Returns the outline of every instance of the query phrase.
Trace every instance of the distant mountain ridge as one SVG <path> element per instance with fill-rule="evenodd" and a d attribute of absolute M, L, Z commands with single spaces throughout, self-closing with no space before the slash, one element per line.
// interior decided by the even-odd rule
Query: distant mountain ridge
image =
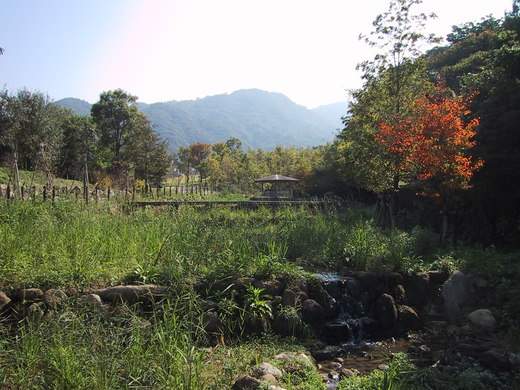
<path fill-rule="evenodd" d="M 342 126 L 341 117 L 345 115 L 347 110 L 347 103 L 336 103 L 309 109 L 293 102 L 283 94 L 263 91 L 256 89 L 246 89 L 227 94 L 214 95 L 194 100 L 161 102 L 152 104 L 138 103 L 139 109 L 147 116 L 155 130 L 168 141 L 171 149 L 175 150 L 180 146 L 185 146 L 195 142 L 216 143 L 232 137 L 240 138 L 245 148 L 254 148 L 271 149 L 279 145 L 288 146 L 314 146 L 331 141 Z M 65 98 L 55 103 L 82 115 L 89 115 L 91 104 L 83 100 L 73 98 Z"/>

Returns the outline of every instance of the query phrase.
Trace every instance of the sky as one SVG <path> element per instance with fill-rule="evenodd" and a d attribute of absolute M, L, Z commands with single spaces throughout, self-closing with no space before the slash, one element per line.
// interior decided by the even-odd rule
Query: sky
<path fill-rule="evenodd" d="M 370 32 L 372 19 L 387 8 L 387 0 L 68 0 L 0 0 L 0 46 L 6 50 L 0 58 L 0 86 L 13 91 L 23 87 L 44 92 L 56 100 L 71 96 L 94 102 L 102 91 L 118 88 L 127 90 L 144 102 L 193 99 L 248 88 L 257 88 L 284 94 L 297 103 L 310 107 L 347 100 L 349 91 L 361 85 L 360 73 L 355 69 L 357 63 L 371 57 L 373 53 L 358 38 L 359 34 Z M 451 31 L 451 26 L 478 19 L 489 14 L 499 17 L 511 9 L 512 0 L 425 0 L 421 6 L 422 10 L 435 12 L 439 17 L 428 25 L 428 31 L 444 36 Z"/>

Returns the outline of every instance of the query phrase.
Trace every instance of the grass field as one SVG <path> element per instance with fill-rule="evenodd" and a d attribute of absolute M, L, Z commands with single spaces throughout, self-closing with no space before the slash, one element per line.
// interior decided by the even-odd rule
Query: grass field
<path fill-rule="evenodd" d="M 282 351 L 302 350 L 306 347 L 292 339 L 282 339 L 269 334 L 259 338 L 239 338 L 214 348 L 207 348 L 202 327 L 201 301 L 194 288 L 197 282 L 244 276 L 277 276 L 306 277 L 316 270 L 360 269 L 417 270 L 436 268 L 469 268 L 500 275 L 504 272 L 519 272 L 515 254 L 501 254 L 496 251 L 464 246 L 439 248 L 436 234 L 420 228 L 409 231 L 384 232 L 374 225 L 370 208 L 320 211 L 309 209 L 263 209 L 252 211 L 217 208 L 201 211 L 183 206 L 179 209 L 139 210 L 126 214 L 117 203 L 93 205 L 63 201 L 55 203 L 0 201 L 0 289 L 11 287 L 97 287 L 127 282 L 156 283 L 171 286 L 176 293 L 168 305 L 143 315 L 134 308 L 122 308 L 118 314 L 110 316 L 70 304 L 47 320 L 14 324 L 0 322 L 0 382 L 9 388 L 32 389 L 48 388 L 63 389 L 169 388 L 174 389 L 225 389 L 230 387 L 237 375 Z M 392 379 L 378 371 L 370 376 L 341 382 L 340 390 L 381 389 L 391 379 L 395 389 L 420 389 L 406 383 L 400 373 L 411 371 L 405 360 L 396 360 Z M 315 372 L 308 371 L 304 379 L 285 378 L 283 383 L 286 389 L 301 390 L 324 389 Z M 511 312 L 518 310 L 512 302 Z"/>

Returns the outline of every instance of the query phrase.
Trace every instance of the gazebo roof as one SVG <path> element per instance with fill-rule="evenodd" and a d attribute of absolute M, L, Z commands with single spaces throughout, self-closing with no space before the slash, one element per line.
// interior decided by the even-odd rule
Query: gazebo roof
<path fill-rule="evenodd" d="M 298 179 L 286 176 L 275 174 L 277 175 L 273 175 L 259 178 L 255 180 L 255 182 L 260 183 L 264 183 L 285 182 L 297 182 L 300 180 Z"/>

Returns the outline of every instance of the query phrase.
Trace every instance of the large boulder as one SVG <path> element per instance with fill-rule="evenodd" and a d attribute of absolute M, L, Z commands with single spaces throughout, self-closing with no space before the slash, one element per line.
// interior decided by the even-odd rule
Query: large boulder
<path fill-rule="evenodd" d="M 398 305 L 398 328 L 399 332 L 403 333 L 407 332 L 411 330 L 419 330 L 422 326 L 422 322 L 419 316 L 416 311 L 412 308 L 408 306 L 404 305 Z"/>
<path fill-rule="evenodd" d="M 412 274 L 407 276 L 405 280 L 404 285 L 407 295 L 407 304 L 416 308 L 421 309 L 429 302 L 430 298 L 430 284 L 429 275 L 426 273 L 421 273 L 417 274 Z"/>
<path fill-rule="evenodd" d="M 470 299 L 472 291 L 470 279 L 463 273 L 459 271 L 455 271 L 443 285 L 441 292 L 444 304 L 444 311 L 447 318 L 450 322 L 456 322 L 462 316 L 462 308 Z"/>
<path fill-rule="evenodd" d="M 306 299 L 302 304 L 302 316 L 304 321 L 311 324 L 315 324 L 320 322 L 324 320 L 325 316 L 325 311 L 322 305 L 312 299 Z"/>
<path fill-rule="evenodd" d="M 493 315 L 490 310 L 486 309 L 479 309 L 472 312 L 468 315 L 468 319 L 472 325 L 476 328 L 480 330 L 488 331 L 490 332 L 494 330 L 496 326 L 496 321 Z"/>
<path fill-rule="evenodd" d="M 392 330 L 395 326 L 398 318 L 398 314 L 394 299 L 391 295 L 387 294 L 382 294 L 377 300 L 375 306 L 375 317 L 379 325 L 383 330 L 388 331 Z"/>
<path fill-rule="evenodd" d="M 122 285 L 105 288 L 92 291 L 95 294 L 99 295 L 103 301 L 114 303 L 118 303 L 123 302 L 129 304 L 134 304 L 140 302 L 153 302 L 162 299 L 167 293 L 167 288 L 165 287 L 150 284 L 148 285 Z"/>

